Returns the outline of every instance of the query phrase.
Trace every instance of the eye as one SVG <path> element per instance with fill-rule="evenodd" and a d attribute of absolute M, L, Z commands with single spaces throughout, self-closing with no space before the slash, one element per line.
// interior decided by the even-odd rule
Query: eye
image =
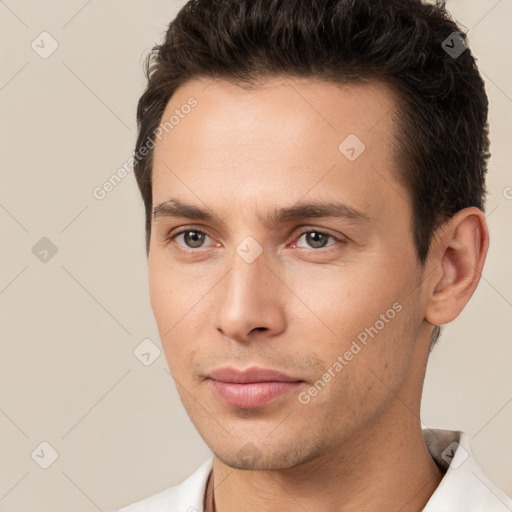
<path fill-rule="evenodd" d="M 327 240 L 331 239 L 337 242 L 342 242 L 343 240 L 328 233 L 318 230 L 311 230 L 302 233 L 298 239 L 296 243 L 296 247 L 305 247 L 298 244 L 298 243 L 301 238 L 304 237 L 307 244 L 309 244 L 309 248 L 317 249 L 321 249 L 327 246 Z M 334 245 L 333 243 L 329 245 Z"/>
<path fill-rule="evenodd" d="M 315 229 L 302 232 L 294 245 L 298 247 L 309 249 L 318 250 L 334 245 L 338 242 L 342 243 L 346 240 L 326 232 Z M 195 229 L 184 229 L 168 237 L 168 241 L 175 241 L 185 250 L 191 250 L 203 248 L 205 247 L 207 239 L 212 239 L 209 235 L 203 231 Z M 305 246 L 299 243 L 302 237 L 307 245 Z M 333 240 L 333 243 L 328 244 L 328 240 Z"/>
<path fill-rule="evenodd" d="M 180 245 L 184 245 L 184 247 L 191 249 L 196 249 L 201 247 L 205 240 L 205 238 L 211 238 L 204 232 L 199 230 L 191 229 L 187 229 L 179 232 L 168 238 L 171 240 L 177 240 L 181 237 L 183 237 L 183 242 L 185 243 L 180 243 Z"/>

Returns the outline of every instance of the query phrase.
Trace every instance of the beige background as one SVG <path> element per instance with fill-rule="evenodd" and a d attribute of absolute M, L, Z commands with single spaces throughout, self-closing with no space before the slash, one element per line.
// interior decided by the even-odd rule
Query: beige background
<path fill-rule="evenodd" d="M 101 201 L 92 195 L 132 154 L 136 135 L 135 106 L 144 86 L 141 58 L 160 37 L 183 2 L 100 0 L 46 1 L 0 0 L 1 65 L 0 88 L 2 167 L 0 178 L 0 224 L 2 245 L 0 265 L 0 511 L 20 512 L 107 511 L 146 496 L 185 479 L 210 453 L 183 412 L 162 354 L 148 367 L 135 357 L 133 351 L 146 337 L 160 344 L 148 297 L 143 208 L 132 172 Z M 512 378 L 512 281 L 510 272 L 512 200 L 512 185 L 510 132 L 512 117 L 512 48 L 509 31 L 512 21 L 512 0 L 448 1 L 455 18 L 464 25 L 486 81 L 491 103 L 491 135 L 493 156 L 490 163 L 488 211 L 491 246 L 480 286 L 462 316 L 446 328 L 428 368 L 423 407 L 424 425 L 467 431 L 478 458 L 491 479 L 512 496 Z M 31 250 L 43 236 L 51 240 L 58 252 L 43 262 Z M 51 49 L 52 40 L 40 32 L 47 31 L 59 46 L 47 59 L 39 55 Z M 39 466 L 51 461 L 52 450 L 41 442 L 49 443 L 59 456 L 47 470 Z"/>

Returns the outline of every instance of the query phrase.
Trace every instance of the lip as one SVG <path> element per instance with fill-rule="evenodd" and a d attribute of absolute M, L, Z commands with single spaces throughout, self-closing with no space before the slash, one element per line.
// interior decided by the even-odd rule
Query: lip
<path fill-rule="evenodd" d="M 257 367 L 251 367 L 244 370 L 240 370 L 230 367 L 224 367 L 213 370 L 206 376 L 213 380 L 218 381 L 236 383 L 278 382 L 298 382 L 302 380 L 275 370 Z"/>
<path fill-rule="evenodd" d="M 215 395 L 229 405 L 241 408 L 255 408 L 262 407 L 278 397 L 285 395 L 297 389 L 304 381 L 275 370 L 253 367 L 242 370 L 229 367 L 224 367 L 212 371 L 207 375 L 211 389 Z"/>

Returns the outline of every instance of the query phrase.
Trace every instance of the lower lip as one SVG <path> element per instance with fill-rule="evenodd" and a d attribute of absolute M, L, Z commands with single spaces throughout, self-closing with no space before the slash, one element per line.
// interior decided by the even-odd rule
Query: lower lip
<path fill-rule="evenodd" d="M 229 405 L 241 408 L 257 408 L 265 405 L 279 396 L 281 396 L 297 389 L 301 382 L 288 382 L 276 381 L 248 383 L 234 383 L 209 380 L 214 393 Z"/>

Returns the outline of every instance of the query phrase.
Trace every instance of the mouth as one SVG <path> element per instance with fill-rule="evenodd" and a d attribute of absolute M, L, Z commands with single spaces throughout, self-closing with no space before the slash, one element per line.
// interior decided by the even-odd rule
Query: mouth
<path fill-rule="evenodd" d="M 295 391 L 304 381 L 277 371 L 269 369 L 254 367 L 243 370 L 239 370 L 229 367 L 223 367 L 208 373 L 209 384 L 214 395 L 229 405 L 241 408 L 259 408 L 278 398 Z"/>

